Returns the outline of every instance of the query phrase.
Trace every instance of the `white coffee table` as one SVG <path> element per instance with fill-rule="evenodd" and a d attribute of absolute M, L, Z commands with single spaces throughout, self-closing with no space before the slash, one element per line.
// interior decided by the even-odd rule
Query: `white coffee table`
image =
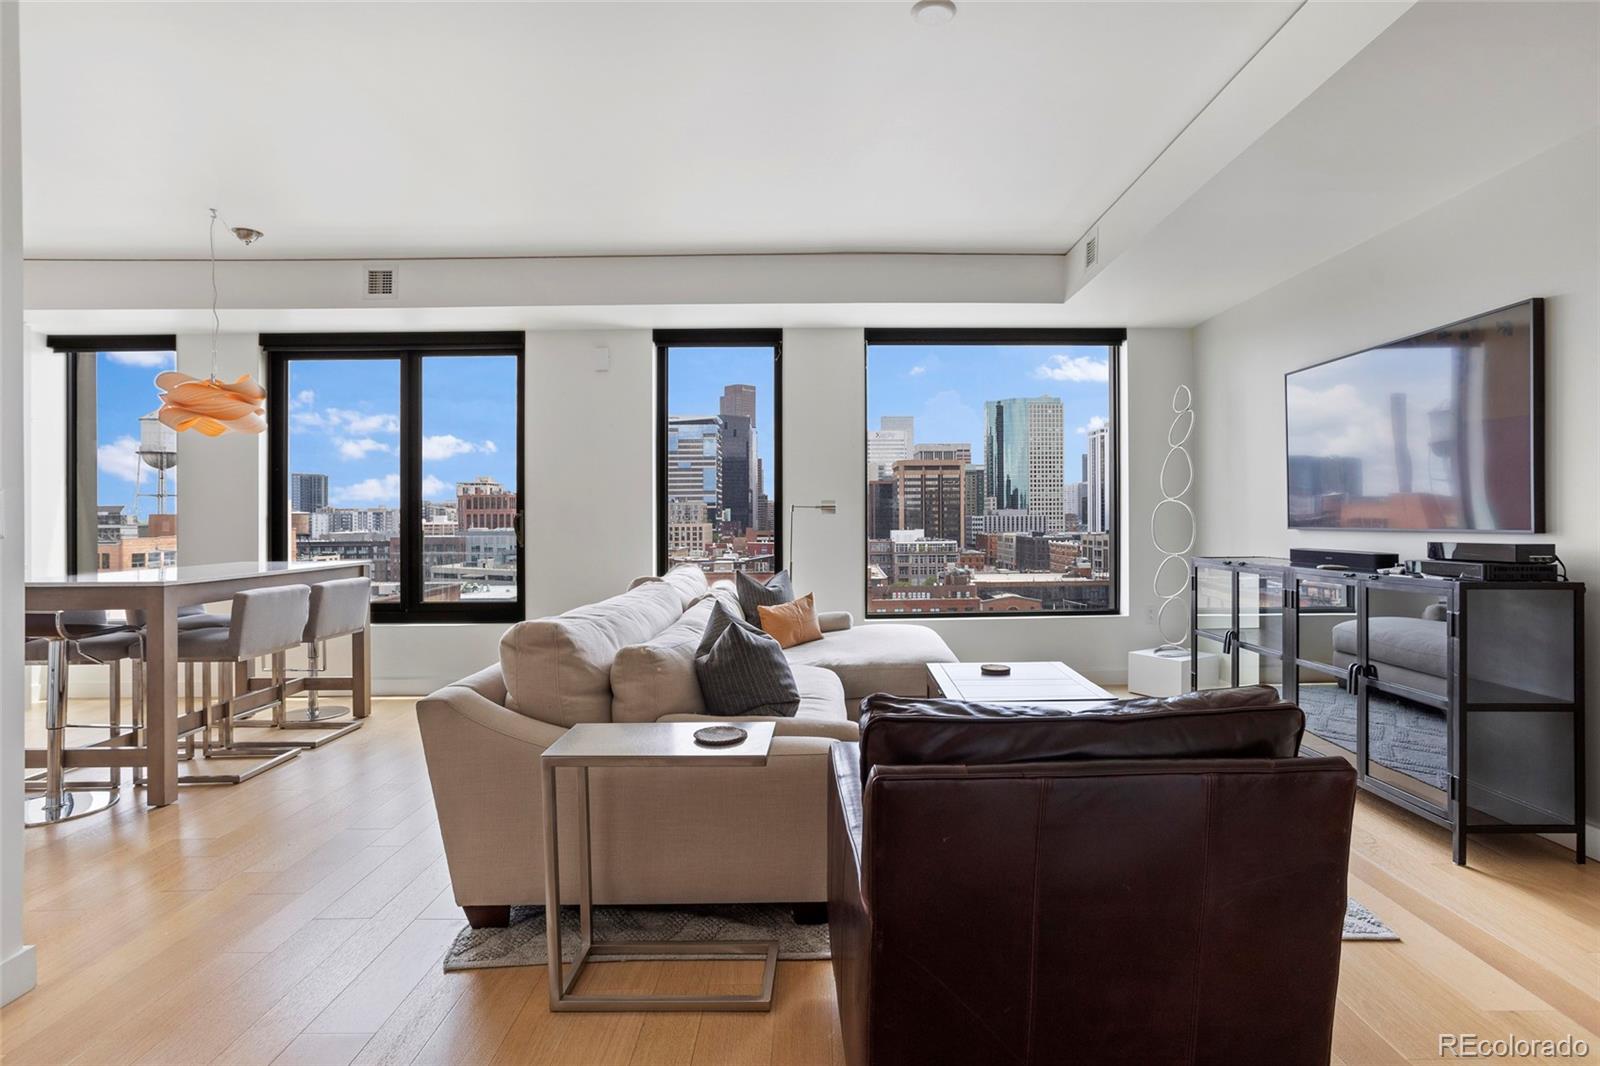
<path fill-rule="evenodd" d="M 544 831 L 549 998 L 551 1011 L 766 1011 L 771 1006 L 779 946 L 777 941 L 643 942 L 595 943 L 592 936 L 592 871 L 590 847 L 589 770 L 590 766 L 623 767 L 765 766 L 775 727 L 772 722 L 738 723 L 749 735 L 738 744 L 722 747 L 705 746 L 694 741 L 693 732 L 711 723 L 686 723 L 586 723 L 573 726 L 540 756 L 544 803 Z M 765 961 L 760 991 L 753 995 L 597 995 L 572 992 L 585 965 L 591 960 L 641 955 L 763 957 Z M 563 766 L 577 771 L 580 942 L 573 963 L 564 975 L 559 917 L 560 891 L 556 773 Z"/>
<path fill-rule="evenodd" d="M 930 677 L 930 692 L 936 696 L 972 702 L 1009 703 L 1097 702 L 1116 698 L 1113 694 L 1091 682 L 1060 661 L 1006 662 L 1010 669 L 1009 675 L 993 676 L 981 673 L 981 663 L 932 663 L 927 666 Z"/>

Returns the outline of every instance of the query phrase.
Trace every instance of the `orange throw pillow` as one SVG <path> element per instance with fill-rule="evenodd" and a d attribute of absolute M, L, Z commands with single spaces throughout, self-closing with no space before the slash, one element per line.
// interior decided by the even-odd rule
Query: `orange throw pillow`
<path fill-rule="evenodd" d="M 773 606 L 759 605 L 758 609 L 760 624 L 763 631 L 778 641 L 780 647 L 787 648 L 813 641 L 823 639 L 814 605 L 812 593 L 790 602 Z"/>

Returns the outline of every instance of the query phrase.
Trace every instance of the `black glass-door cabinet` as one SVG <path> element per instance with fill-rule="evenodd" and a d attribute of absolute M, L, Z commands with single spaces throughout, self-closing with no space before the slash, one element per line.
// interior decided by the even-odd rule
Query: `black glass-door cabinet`
<path fill-rule="evenodd" d="M 1577 834 L 1576 859 L 1584 862 L 1584 737 L 1583 584 L 1565 582 L 1489 583 L 1297 568 L 1281 558 L 1196 558 L 1192 574 L 1191 689 L 1268 683 L 1306 713 L 1305 754 L 1343 757 L 1357 769 L 1362 788 L 1451 829 L 1454 861 L 1464 865 L 1468 834 L 1518 832 Z"/>

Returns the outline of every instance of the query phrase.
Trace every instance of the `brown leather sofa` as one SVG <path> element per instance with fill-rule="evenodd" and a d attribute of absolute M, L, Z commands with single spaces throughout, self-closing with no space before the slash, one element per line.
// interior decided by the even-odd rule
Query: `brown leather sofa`
<path fill-rule="evenodd" d="M 865 701 L 860 743 L 837 743 L 832 750 L 828 875 L 833 964 L 847 1062 L 852 1066 L 929 1066 L 950 1063 L 1326 1066 L 1330 1058 L 1355 782 L 1353 769 L 1341 759 L 1297 759 L 1304 715 L 1268 687 L 1103 704 L 1080 712 L 874 696 Z"/>

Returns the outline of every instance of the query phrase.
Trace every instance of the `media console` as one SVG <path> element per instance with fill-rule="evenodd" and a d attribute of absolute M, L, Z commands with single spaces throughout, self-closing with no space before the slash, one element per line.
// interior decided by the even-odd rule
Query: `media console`
<path fill-rule="evenodd" d="M 1274 557 L 1195 558 L 1191 580 L 1193 628 L 1190 687 L 1271 684 L 1307 714 L 1306 753 L 1341 756 L 1353 764 L 1364 789 L 1451 829 L 1454 862 L 1465 864 L 1468 835 L 1482 833 L 1574 833 L 1577 862 L 1585 859 L 1583 583 L 1559 581 L 1493 582 L 1321 570 Z M 1203 680 L 1198 663 L 1219 661 L 1222 668 Z"/>

